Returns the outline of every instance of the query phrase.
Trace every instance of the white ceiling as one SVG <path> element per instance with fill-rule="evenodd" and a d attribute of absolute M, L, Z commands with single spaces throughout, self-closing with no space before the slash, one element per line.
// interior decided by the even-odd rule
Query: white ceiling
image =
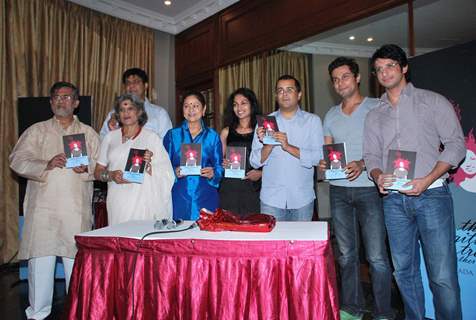
<path fill-rule="evenodd" d="M 395 43 L 406 49 L 408 43 L 408 39 L 407 4 L 370 17 L 328 31 L 281 48 L 285 50 L 317 54 L 340 55 L 363 57 L 370 57 L 377 48 L 386 43 Z M 476 0 L 414 0 L 414 23 L 416 55 L 421 54 L 450 46 L 476 40 Z M 374 42 L 366 42 L 367 37 L 373 37 Z M 352 41 L 348 39 L 350 35 L 357 37 Z"/>
<path fill-rule="evenodd" d="M 69 0 L 69 1 L 109 15 L 172 34 L 177 34 L 223 9 L 240 0 L 172 0 L 172 6 L 166 6 L 163 0 Z"/>

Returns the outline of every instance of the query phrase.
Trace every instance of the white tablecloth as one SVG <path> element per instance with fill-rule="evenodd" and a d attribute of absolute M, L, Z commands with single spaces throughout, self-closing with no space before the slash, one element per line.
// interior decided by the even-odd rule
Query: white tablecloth
<path fill-rule="evenodd" d="M 202 231 L 197 227 L 183 232 L 156 234 L 147 237 L 146 240 L 159 239 L 197 239 L 220 240 L 243 240 L 250 241 L 254 240 L 259 241 L 274 240 L 319 241 L 328 239 L 328 222 L 316 221 L 307 222 L 277 222 L 275 227 L 270 233 L 244 232 L 231 232 L 227 231 L 221 232 L 214 232 Z M 154 231 L 154 225 L 155 221 L 130 221 L 128 222 L 79 234 L 80 236 L 103 237 L 121 237 L 139 239 L 146 234 Z M 184 229 L 191 225 L 194 221 L 186 221 L 176 229 Z"/>

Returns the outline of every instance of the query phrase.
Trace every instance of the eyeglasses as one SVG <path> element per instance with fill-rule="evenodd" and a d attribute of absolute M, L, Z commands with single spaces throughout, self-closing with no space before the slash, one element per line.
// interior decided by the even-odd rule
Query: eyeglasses
<path fill-rule="evenodd" d="M 283 95 L 284 93 L 291 94 L 297 92 L 297 89 L 294 87 L 288 87 L 284 88 L 277 88 L 275 92 L 278 95 Z"/>
<path fill-rule="evenodd" d="M 392 62 L 394 63 L 389 63 L 379 67 L 376 68 L 371 72 L 375 75 L 380 74 L 387 70 L 392 70 L 396 68 L 400 64 L 397 62 Z"/>
<path fill-rule="evenodd" d="M 56 95 L 52 97 L 52 100 L 56 102 L 63 101 L 68 101 L 66 102 L 72 101 L 74 97 L 71 95 Z"/>

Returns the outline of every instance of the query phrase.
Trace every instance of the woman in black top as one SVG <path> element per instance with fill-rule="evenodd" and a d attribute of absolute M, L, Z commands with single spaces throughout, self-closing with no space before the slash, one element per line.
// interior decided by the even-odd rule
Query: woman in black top
<path fill-rule="evenodd" d="M 227 146 L 239 146 L 246 147 L 246 174 L 245 179 L 223 178 L 220 188 L 220 206 L 224 209 L 226 209 L 243 216 L 250 213 L 260 213 L 260 207 L 259 194 L 261 186 L 261 170 L 253 169 L 249 163 L 249 159 L 256 121 L 256 115 L 260 113 L 260 108 L 254 92 L 247 88 L 239 88 L 230 95 L 227 101 L 227 106 L 225 112 L 225 126 L 220 135 L 222 143 L 224 159 L 223 166 L 226 167 L 229 162 L 225 159 Z"/>

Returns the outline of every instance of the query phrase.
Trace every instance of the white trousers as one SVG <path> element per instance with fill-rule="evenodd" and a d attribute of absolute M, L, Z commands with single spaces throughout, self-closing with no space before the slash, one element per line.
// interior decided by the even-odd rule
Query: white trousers
<path fill-rule="evenodd" d="M 31 319 L 40 320 L 46 318 L 51 313 L 54 285 L 54 279 L 56 260 L 56 256 L 45 256 L 43 257 L 32 258 L 28 260 L 28 290 L 29 306 L 25 311 L 27 319 Z M 64 268 L 66 287 L 66 292 L 68 292 L 70 278 L 74 262 L 74 259 L 62 257 L 62 260 Z"/>

